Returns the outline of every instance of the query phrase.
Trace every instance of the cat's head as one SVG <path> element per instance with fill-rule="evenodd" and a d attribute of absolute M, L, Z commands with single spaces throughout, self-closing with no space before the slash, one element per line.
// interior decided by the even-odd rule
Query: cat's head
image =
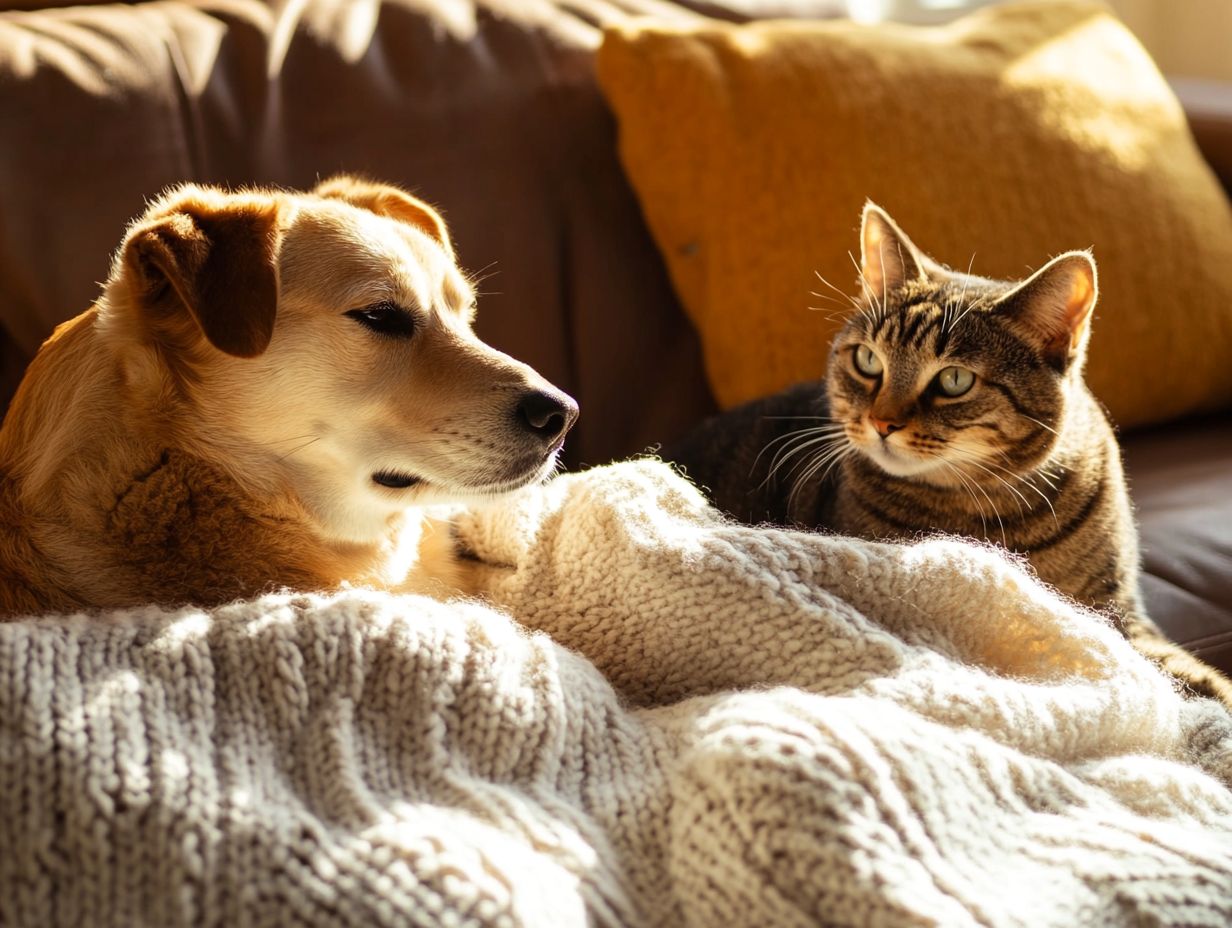
<path fill-rule="evenodd" d="M 1069 394 L 1082 387 L 1080 377 L 1097 289 L 1096 267 L 1088 252 L 1062 253 L 1024 281 L 997 281 L 955 272 L 924 255 L 883 210 L 870 203 L 864 209 L 861 236 L 861 300 L 832 344 L 827 377 L 832 417 L 841 422 L 848 442 L 889 474 L 946 484 L 961 480 L 956 473 L 989 480 L 993 474 L 1024 473 L 1038 466 L 1054 448 Z"/>

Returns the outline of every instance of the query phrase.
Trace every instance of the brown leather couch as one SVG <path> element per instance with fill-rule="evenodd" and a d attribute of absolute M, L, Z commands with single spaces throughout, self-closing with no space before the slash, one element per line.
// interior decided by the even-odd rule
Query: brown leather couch
<path fill-rule="evenodd" d="M 484 275 L 478 327 L 485 339 L 533 365 L 579 399 L 584 414 L 568 448 L 572 466 L 603 463 L 672 438 L 712 409 L 695 340 L 616 158 L 616 128 L 592 77 L 592 58 L 604 24 L 641 14 L 686 21 L 702 14 L 740 21 L 751 15 L 837 15 L 835 0 L 695 0 L 683 4 L 654 0 L 402 0 L 368 4 L 313 0 L 269 4 L 252 0 L 203 0 L 0 13 L 0 402 L 6 403 L 27 361 L 53 326 L 89 306 L 126 223 L 159 188 L 181 180 L 306 186 L 335 171 L 357 171 L 406 185 L 444 209 L 465 266 Z M 1175 638 L 1221 668 L 1232 672 L 1232 418 L 1226 415 L 1124 436 L 1142 530 L 1148 600 L 1154 615 Z M 1232 187 L 1232 88 L 1190 82 L 1177 85 L 1202 148 L 1227 185 Z"/>

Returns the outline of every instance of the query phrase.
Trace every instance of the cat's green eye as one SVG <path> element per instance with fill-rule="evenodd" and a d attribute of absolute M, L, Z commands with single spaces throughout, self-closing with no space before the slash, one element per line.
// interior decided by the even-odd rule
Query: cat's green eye
<path fill-rule="evenodd" d="M 975 374 L 967 369 L 955 366 L 951 366 L 943 369 L 937 376 L 935 381 L 939 392 L 948 397 L 958 397 L 968 392 L 974 383 Z"/>
<path fill-rule="evenodd" d="M 858 345 L 854 351 L 854 362 L 858 371 L 868 377 L 877 377 L 883 372 L 883 366 L 881 361 L 868 345 Z"/>

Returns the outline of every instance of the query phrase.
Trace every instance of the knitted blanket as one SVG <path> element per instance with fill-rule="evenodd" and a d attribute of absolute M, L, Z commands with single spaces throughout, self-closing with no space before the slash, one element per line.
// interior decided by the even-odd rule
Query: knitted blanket
<path fill-rule="evenodd" d="M 100 620 L 49 618 L 0 626 L 0 925 L 115 925 L 670 925 L 1232 925 L 1232 719 L 1214 702 L 1183 699 L 1102 620 L 1062 601 L 996 552 L 941 539 L 900 547 L 727 524 L 663 464 L 635 461 L 575 475 L 459 516 L 459 533 L 480 558 L 487 601 L 442 602 L 356 590 L 328 596 L 277 594 L 208 611 L 141 610 Z"/>

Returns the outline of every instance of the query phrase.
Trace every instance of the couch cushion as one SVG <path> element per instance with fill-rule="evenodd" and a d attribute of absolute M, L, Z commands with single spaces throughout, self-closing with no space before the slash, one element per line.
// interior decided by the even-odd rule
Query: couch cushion
<path fill-rule="evenodd" d="M 1143 586 L 1149 612 L 1169 635 L 1224 672 L 1232 674 L 1232 418 L 1225 415 L 1131 435 L 1123 444 L 1139 524 L 1144 567 Z"/>
<path fill-rule="evenodd" d="M 1091 346 L 1089 381 L 1123 427 L 1232 404 L 1232 208 L 1189 133 L 1176 98 L 1135 39 L 1100 3 L 1035 1 L 987 8 L 943 28 L 790 23 L 675 28 L 652 24 L 611 30 L 598 57 L 600 80 L 619 117 L 622 156 L 682 300 L 702 334 L 710 382 L 725 407 L 820 375 L 844 305 L 829 302 L 814 273 L 851 292 L 859 213 L 867 197 L 881 203 L 926 251 L 952 266 L 993 277 L 1020 278 L 1061 250 L 1093 246 L 1100 269 L 1101 298 Z"/>

